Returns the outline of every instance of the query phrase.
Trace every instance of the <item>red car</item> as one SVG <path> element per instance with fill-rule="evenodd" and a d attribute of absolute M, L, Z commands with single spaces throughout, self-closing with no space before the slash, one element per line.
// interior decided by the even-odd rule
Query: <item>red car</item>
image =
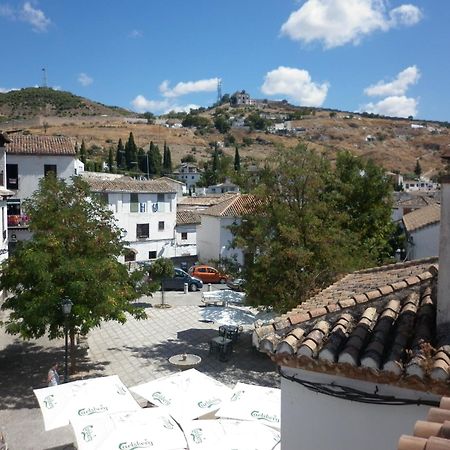
<path fill-rule="evenodd" d="M 228 278 L 226 274 L 221 273 L 216 269 L 210 266 L 202 265 L 198 265 L 190 268 L 189 273 L 190 275 L 197 278 L 201 280 L 205 283 L 220 283 L 225 284 Z"/>

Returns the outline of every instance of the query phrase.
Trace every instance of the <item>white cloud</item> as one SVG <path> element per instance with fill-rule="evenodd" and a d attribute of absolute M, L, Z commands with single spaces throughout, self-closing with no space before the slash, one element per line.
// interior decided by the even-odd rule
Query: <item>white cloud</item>
<path fill-rule="evenodd" d="M 417 83 L 420 77 L 420 72 L 416 65 L 407 68 L 398 74 L 396 78 L 392 82 L 387 82 L 381 81 L 375 84 L 368 87 L 364 90 L 364 93 L 369 96 L 397 96 L 405 94 L 405 93 L 410 86 Z"/>
<path fill-rule="evenodd" d="M 169 87 L 170 82 L 168 80 L 164 80 L 159 87 L 160 91 L 164 97 L 172 98 L 182 96 L 188 94 L 202 92 L 211 92 L 217 89 L 218 78 L 213 78 L 209 79 L 205 79 L 201 80 L 184 82 L 180 82 L 172 88 Z"/>
<path fill-rule="evenodd" d="M 195 110 L 199 108 L 201 106 L 194 104 L 189 104 L 187 105 L 173 105 L 167 108 L 164 112 L 167 113 L 172 111 L 175 112 L 185 112 L 189 113 L 191 109 L 192 110 Z"/>
<path fill-rule="evenodd" d="M 161 112 L 166 110 L 169 106 L 169 101 L 166 99 L 160 101 L 158 100 L 151 100 L 147 99 L 142 95 L 137 95 L 132 101 L 131 103 L 135 110 L 139 112 L 148 112 L 146 111 L 155 112 Z"/>
<path fill-rule="evenodd" d="M 86 87 L 92 84 L 94 80 L 92 80 L 94 79 L 85 73 L 80 73 L 77 80 L 82 86 Z"/>
<path fill-rule="evenodd" d="M 411 26 L 417 24 L 423 17 L 422 13 L 419 8 L 413 5 L 409 4 L 405 4 L 398 7 L 390 11 L 389 15 L 391 19 L 391 25 L 394 26 L 400 25 Z"/>
<path fill-rule="evenodd" d="M 4 17 L 9 19 L 14 20 L 16 19 L 16 15 L 14 10 L 9 5 L 5 4 L 1 5 L 0 6 L 0 17 Z"/>
<path fill-rule="evenodd" d="M 281 28 L 281 32 L 293 40 L 308 43 L 315 41 L 321 41 L 327 49 L 350 43 L 357 44 L 365 36 L 377 31 L 386 31 L 395 26 L 401 25 L 410 26 L 416 24 L 422 17 L 421 11 L 414 5 L 406 4 L 387 12 L 387 0 L 307 0 L 298 10 L 293 12 Z"/>
<path fill-rule="evenodd" d="M 133 29 L 129 34 L 128 36 L 131 38 L 139 38 L 143 37 L 143 32 L 141 30 Z"/>
<path fill-rule="evenodd" d="M 51 19 L 47 18 L 42 10 L 35 9 L 30 2 L 25 2 L 20 13 L 20 19 L 32 25 L 32 30 L 38 32 L 42 32 L 46 31 L 48 26 L 51 24 Z"/>
<path fill-rule="evenodd" d="M 19 89 L 17 88 L 4 88 L 0 87 L 0 93 L 7 93 L 11 91 L 15 91 Z"/>
<path fill-rule="evenodd" d="M 376 103 L 370 103 L 363 106 L 361 110 L 371 113 L 394 117 L 402 117 L 417 116 L 417 111 L 418 103 L 417 99 L 404 96 L 390 96 Z"/>
<path fill-rule="evenodd" d="M 312 81 L 308 71 L 295 68 L 281 66 L 267 73 L 261 89 L 264 94 L 271 95 L 285 95 L 293 99 L 300 104 L 306 106 L 321 106 L 325 100 L 329 87 L 328 83 L 319 84 Z"/>

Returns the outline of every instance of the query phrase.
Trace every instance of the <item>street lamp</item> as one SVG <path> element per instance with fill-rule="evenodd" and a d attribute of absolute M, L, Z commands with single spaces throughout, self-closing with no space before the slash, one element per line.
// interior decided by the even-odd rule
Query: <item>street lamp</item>
<path fill-rule="evenodd" d="M 64 317 L 64 322 L 65 344 L 65 358 L 64 379 L 65 384 L 68 380 L 68 319 L 72 309 L 73 303 L 68 297 L 65 297 L 62 302 L 61 306 Z"/>

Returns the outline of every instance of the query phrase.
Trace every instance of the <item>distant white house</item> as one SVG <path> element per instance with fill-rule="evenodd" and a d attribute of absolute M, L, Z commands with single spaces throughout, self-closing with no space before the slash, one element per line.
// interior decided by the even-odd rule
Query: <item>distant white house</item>
<path fill-rule="evenodd" d="M 200 212 L 201 218 L 201 224 L 197 232 L 197 247 L 199 260 L 204 262 L 223 259 L 231 259 L 242 265 L 244 261 L 244 255 L 241 249 L 230 249 L 229 247 L 233 239 L 233 235 L 229 227 L 234 224 L 239 224 L 241 220 L 242 215 L 252 211 L 255 205 L 255 199 L 252 195 L 246 194 L 237 194 L 235 195 L 228 195 L 225 200 L 205 210 Z"/>
<path fill-rule="evenodd" d="M 26 211 L 23 211 L 22 205 L 23 201 L 31 196 L 38 187 L 40 179 L 50 173 L 54 173 L 58 178 L 67 179 L 84 172 L 84 164 L 77 157 L 74 143 L 69 138 L 62 136 L 41 136 L 21 134 L 10 134 L 8 141 L 3 143 L 6 154 L 6 188 L 14 193 L 7 202 L 8 218 L 8 226 L 10 230 L 10 239 L 17 240 L 29 239 Z"/>
<path fill-rule="evenodd" d="M 439 184 L 431 181 L 430 179 L 422 178 L 418 180 L 413 180 L 403 179 L 403 188 L 406 192 L 421 191 L 433 191 L 439 189 Z"/>
<path fill-rule="evenodd" d="M 155 180 L 141 181 L 126 177 L 111 179 L 104 179 L 100 173 L 98 177 L 92 176 L 85 177 L 92 191 L 101 195 L 113 213 L 117 221 L 117 225 L 124 230 L 124 239 L 128 244 L 128 252 L 124 258 L 125 262 L 154 260 L 159 257 L 171 258 L 175 256 L 175 235 L 177 194 L 175 189 L 166 181 L 157 179 Z"/>
<path fill-rule="evenodd" d="M 177 193 L 177 198 L 180 199 L 183 195 L 187 194 L 187 190 L 186 185 L 185 183 L 166 176 L 164 176 L 158 179 L 168 182 L 166 183 L 168 183 L 173 186 Z"/>
<path fill-rule="evenodd" d="M 201 222 L 200 216 L 196 211 L 182 210 L 178 210 L 176 214 L 175 243 L 175 257 L 197 256 L 197 229 Z"/>
<path fill-rule="evenodd" d="M 214 185 L 208 186 L 206 190 L 206 194 L 214 194 L 233 193 L 237 193 L 240 191 L 239 186 L 235 184 L 228 180 L 225 181 L 225 182 Z"/>
<path fill-rule="evenodd" d="M 182 163 L 179 167 L 173 174 L 173 175 L 177 180 L 182 182 L 186 184 L 187 190 L 191 189 L 191 190 L 195 188 L 196 184 L 198 183 L 201 178 L 202 174 L 196 165 L 189 163 Z"/>
<path fill-rule="evenodd" d="M 440 219 L 441 213 L 441 209 L 439 204 L 433 204 L 413 211 L 403 216 L 403 223 L 407 239 L 407 250 L 406 256 L 408 260 L 418 259 L 427 257 L 438 256 L 439 252 Z"/>

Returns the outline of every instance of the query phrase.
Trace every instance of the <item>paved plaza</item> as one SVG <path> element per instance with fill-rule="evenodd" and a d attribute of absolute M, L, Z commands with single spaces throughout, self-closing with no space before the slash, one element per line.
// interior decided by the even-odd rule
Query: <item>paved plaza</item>
<path fill-rule="evenodd" d="M 100 328 L 92 330 L 78 351 L 78 368 L 77 377 L 90 377 L 117 374 L 128 387 L 168 375 L 179 370 L 168 362 L 168 358 L 176 354 L 191 353 L 202 357 L 201 362 L 196 368 L 200 371 L 230 386 L 239 381 L 254 384 L 279 387 L 279 379 L 275 366 L 268 357 L 254 350 L 251 345 L 251 326 L 245 326 L 239 342 L 235 346 L 229 361 L 221 362 L 216 355 L 209 355 L 209 341 L 218 334 L 218 325 L 210 309 L 202 304 L 200 292 L 184 294 L 180 292 L 166 293 L 166 302 L 172 307 L 165 309 L 155 307 L 161 302 L 160 293 L 139 299 L 140 306 L 144 307 L 149 318 L 138 321 L 130 317 L 124 325 L 114 322 L 103 323 Z M 32 389 L 46 386 L 47 370 L 55 359 L 61 362 L 61 373 L 64 356 L 64 340 L 50 341 L 42 339 L 25 342 L 6 334 L 0 328 L 0 429 L 7 437 L 10 450 L 73 450 L 73 436 L 70 426 L 45 433 L 42 417 Z"/>

